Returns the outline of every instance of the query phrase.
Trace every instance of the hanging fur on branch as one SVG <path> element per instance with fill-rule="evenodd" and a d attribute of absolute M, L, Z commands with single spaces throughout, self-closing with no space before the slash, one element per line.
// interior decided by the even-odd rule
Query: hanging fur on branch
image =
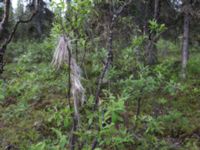
<path fill-rule="evenodd" d="M 79 123 L 80 118 L 79 111 L 79 106 L 84 104 L 85 100 L 85 90 L 82 85 L 81 82 L 81 71 L 79 67 L 76 62 L 76 60 L 72 57 L 71 56 L 71 42 L 69 38 L 67 36 L 63 35 L 61 35 L 57 47 L 55 50 L 53 57 L 52 64 L 58 69 L 64 64 L 65 64 L 69 65 L 70 69 L 70 77 L 71 91 L 70 91 L 72 94 L 74 103 L 75 117 Z"/>

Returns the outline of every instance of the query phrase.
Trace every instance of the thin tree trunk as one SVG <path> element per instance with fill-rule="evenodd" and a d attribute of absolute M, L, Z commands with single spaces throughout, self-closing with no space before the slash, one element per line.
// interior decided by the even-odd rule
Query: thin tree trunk
<path fill-rule="evenodd" d="M 157 33 L 150 33 L 149 38 L 149 39 L 148 43 L 146 47 L 147 57 L 146 63 L 149 65 L 153 65 L 157 63 L 158 59 L 157 61 L 157 52 L 156 43 L 158 39 L 155 38 L 156 34 Z M 158 21 L 160 14 L 160 2 L 162 1 L 158 0 L 154 0 L 154 10 L 153 19 L 156 21 Z"/>
<path fill-rule="evenodd" d="M 184 29 L 183 33 L 183 37 L 182 52 L 182 65 L 181 76 L 184 80 L 186 77 L 186 69 L 189 56 L 189 31 L 190 17 L 189 13 L 185 13 L 184 16 L 184 24 L 183 31 Z"/>
<path fill-rule="evenodd" d="M 157 20 L 158 20 L 160 12 L 160 0 L 155 0 L 154 7 L 154 19 Z"/>
<path fill-rule="evenodd" d="M 132 1 L 133 0 L 129 0 L 114 13 L 113 14 L 111 21 L 110 27 L 110 31 L 108 39 L 108 53 L 106 63 L 102 72 L 98 80 L 96 92 L 95 97 L 95 101 L 94 110 L 96 110 L 98 106 L 99 102 L 99 95 L 101 90 L 101 86 L 106 73 L 111 65 L 113 61 L 113 29 L 115 24 L 118 17 L 122 12 L 126 6 L 130 4 Z"/>

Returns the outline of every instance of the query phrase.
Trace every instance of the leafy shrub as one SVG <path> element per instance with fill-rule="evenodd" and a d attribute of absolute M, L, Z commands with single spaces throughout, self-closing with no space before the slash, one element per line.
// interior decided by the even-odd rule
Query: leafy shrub
<path fill-rule="evenodd" d="M 193 75 L 198 76 L 200 75 L 200 67 L 199 69 L 200 61 L 198 57 L 200 56 L 195 56 L 197 57 L 193 57 L 193 58 L 189 60 L 188 65 L 188 69 L 189 75 Z"/>

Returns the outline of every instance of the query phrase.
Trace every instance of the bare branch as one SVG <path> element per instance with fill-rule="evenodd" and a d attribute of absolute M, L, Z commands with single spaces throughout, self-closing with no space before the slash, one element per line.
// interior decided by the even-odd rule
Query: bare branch
<path fill-rule="evenodd" d="M 4 64 L 3 63 L 3 57 L 8 44 L 11 42 L 16 32 L 19 25 L 23 23 L 27 23 L 31 21 L 32 21 L 32 20 L 36 15 L 38 12 L 39 7 L 38 9 L 39 1 L 41 0 L 37 0 L 35 5 L 35 9 L 30 17 L 26 20 L 20 19 L 20 20 L 15 23 L 17 24 L 15 24 L 13 29 L 9 36 L 1 46 L 0 49 L 0 73 L 4 72 L 3 71 Z M 4 15 L 4 19 L 1 21 L 0 26 L 0 36 L 2 31 L 3 33 L 4 27 L 5 26 L 7 19 L 8 21 L 9 14 L 10 0 L 5 0 L 6 2 L 4 10 L 5 10 Z"/>
<path fill-rule="evenodd" d="M 38 11 L 38 8 L 35 9 L 37 10 L 34 10 L 31 16 L 29 16 L 31 17 L 25 20 L 21 19 L 16 22 L 16 24 L 15 24 L 13 29 L 7 40 L 6 40 L 2 46 L 3 47 L 5 47 L 10 43 L 14 36 L 16 32 L 19 25 L 25 23 L 31 22 L 36 15 Z"/>
<path fill-rule="evenodd" d="M 112 17 L 110 27 L 110 31 L 108 39 L 108 45 L 109 43 L 108 52 L 106 63 L 102 72 L 99 78 L 97 87 L 95 97 L 95 103 L 94 110 L 97 109 L 99 102 L 99 96 L 101 89 L 102 82 L 104 78 L 106 73 L 110 66 L 113 60 L 113 30 L 114 24 L 115 24 L 118 17 L 122 12 L 126 6 L 127 6 L 133 1 L 131 0 L 130 0 L 123 5 L 115 12 L 114 13 Z"/>

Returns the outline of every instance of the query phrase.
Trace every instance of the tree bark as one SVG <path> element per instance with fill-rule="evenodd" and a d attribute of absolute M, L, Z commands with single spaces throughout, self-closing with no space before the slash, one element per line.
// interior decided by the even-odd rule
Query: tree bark
<path fill-rule="evenodd" d="M 184 20 L 183 33 L 183 37 L 182 52 L 182 67 L 181 76 L 184 80 L 186 77 L 186 69 L 188 61 L 189 55 L 189 29 L 190 21 L 190 17 L 189 13 L 185 12 L 187 13 L 184 13 Z"/>

